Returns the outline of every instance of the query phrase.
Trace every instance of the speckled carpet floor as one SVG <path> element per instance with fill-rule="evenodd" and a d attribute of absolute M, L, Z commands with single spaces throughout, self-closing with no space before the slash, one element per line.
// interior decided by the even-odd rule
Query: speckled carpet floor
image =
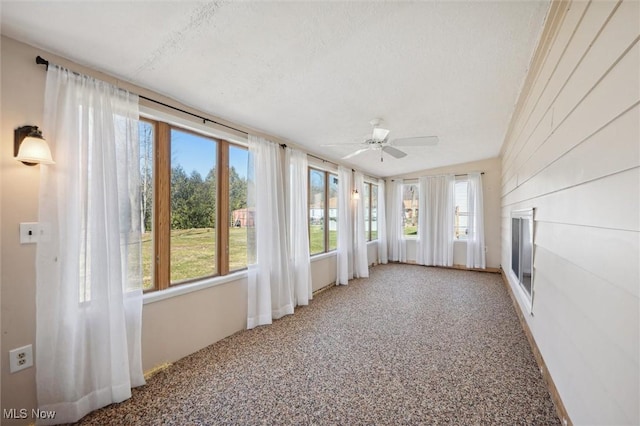
<path fill-rule="evenodd" d="M 354 280 L 347 286 L 335 287 L 317 295 L 309 306 L 296 309 L 296 313 L 263 327 L 235 334 L 179 361 L 152 377 L 145 386 L 135 389 L 130 400 L 101 409 L 85 417 L 81 425 L 121 425 L 305 424 L 328 425 L 501 424 L 552 425 L 560 423 L 500 275 L 406 265 L 389 264 L 371 268 L 371 278 Z"/>

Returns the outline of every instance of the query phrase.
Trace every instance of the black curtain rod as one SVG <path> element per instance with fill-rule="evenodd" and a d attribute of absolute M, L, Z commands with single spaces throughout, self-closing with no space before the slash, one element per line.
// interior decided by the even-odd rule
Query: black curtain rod
<path fill-rule="evenodd" d="M 453 176 L 459 177 L 463 176 L 467 176 L 470 174 L 468 173 L 464 174 L 457 174 Z M 481 175 L 483 175 L 486 173 L 484 172 L 480 172 Z"/>
<path fill-rule="evenodd" d="M 192 116 L 201 120 L 205 124 L 208 122 L 248 135 L 247 132 L 225 124 L 216 121 L 185 110 L 151 98 L 142 95 L 138 95 L 138 97 L 143 99 L 185 114 Z M 48 72 L 49 61 L 45 59 L 40 56 L 36 56 L 36 64 L 41 65 L 45 65 Z M 287 146 L 282 144 L 281 144 L 283 148 Z M 74 74 L 79 75 L 81 74 L 73 72 Z"/>
<path fill-rule="evenodd" d="M 464 173 L 466 174 L 455 174 L 454 177 L 458 177 L 467 176 L 470 174 L 468 173 Z M 409 178 L 406 180 L 410 180 L 419 179 L 419 177 L 417 178 Z M 425 175 L 428 176 L 442 176 L 440 175 Z M 481 175 L 483 175 L 486 173 L 484 172 L 480 172 Z M 397 179 L 391 179 L 392 183 L 393 182 Z"/>
<path fill-rule="evenodd" d="M 247 132 L 225 124 L 207 118 L 173 106 L 160 101 L 155 100 L 151 98 L 141 95 L 137 95 L 141 98 L 146 100 L 171 109 L 180 112 L 197 118 L 202 120 L 204 125 L 208 122 L 230 129 L 239 132 L 248 136 Z"/>
<path fill-rule="evenodd" d="M 340 165 L 338 164 L 325 159 L 321 158 L 309 153 L 307 153 L 307 155 L 314 158 L 326 163 L 332 164 L 338 167 L 340 167 Z M 363 173 L 363 176 L 368 178 L 371 180 L 377 180 L 381 178 L 376 178 L 369 175 L 367 175 Z M 356 170 L 352 168 L 351 170 L 353 174 L 354 172 L 355 174 Z"/>
<path fill-rule="evenodd" d="M 323 161 L 321 162 L 332 164 L 339 167 L 340 165 L 331 161 L 325 159 L 309 153 L 307 153 L 307 155 L 318 160 Z"/>

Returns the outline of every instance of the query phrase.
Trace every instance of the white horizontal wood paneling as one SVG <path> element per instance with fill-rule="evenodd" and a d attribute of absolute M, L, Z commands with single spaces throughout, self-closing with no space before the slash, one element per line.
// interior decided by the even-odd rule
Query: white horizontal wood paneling
<path fill-rule="evenodd" d="M 553 303 L 556 303 L 560 294 L 565 299 L 557 312 L 571 312 L 571 315 L 563 315 L 559 321 L 571 325 L 571 334 L 587 333 L 589 342 L 582 342 L 580 346 L 591 349 L 587 353 L 609 351 L 615 351 L 620 354 L 618 361 L 637 371 L 637 364 L 640 359 L 637 352 L 637 335 L 640 330 L 638 320 L 640 319 L 637 301 L 626 292 L 580 267 L 537 244 L 535 257 L 536 277 L 536 285 L 554 287 Z M 597 368 L 603 368 L 607 371 L 613 371 L 606 365 Z M 536 287 L 534 297 L 538 298 L 538 288 Z M 597 350 L 595 346 L 607 346 Z M 544 300 L 545 304 L 551 303 L 551 300 Z M 537 312 L 535 305 L 533 313 Z"/>
<path fill-rule="evenodd" d="M 547 49 L 546 56 L 531 87 L 524 88 L 521 112 L 512 118 L 511 131 L 503 146 L 501 214 L 502 266 L 508 270 L 510 263 L 510 215 L 512 210 L 535 207 L 533 315 L 528 315 L 525 303 L 518 302 L 571 420 L 577 424 L 639 424 L 640 376 L 640 134 L 640 1 L 571 2 L 557 30 L 547 32 L 554 37 Z"/>
<path fill-rule="evenodd" d="M 545 319 L 535 322 L 535 326 L 531 327 L 532 333 L 541 336 L 537 340 L 540 351 L 545 354 L 545 359 L 548 370 L 561 394 L 565 406 L 568 410 L 573 423 L 577 425 L 615 425 L 636 424 L 627 418 L 628 407 L 626 411 L 622 406 L 633 407 L 632 403 L 628 402 L 636 393 L 629 378 L 633 371 L 627 371 L 622 378 L 623 382 L 632 386 L 624 388 L 630 394 L 621 400 L 617 400 L 608 392 L 605 386 L 593 370 L 593 364 L 589 362 L 589 358 L 598 358 L 600 354 L 587 353 L 588 347 L 584 346 L 584 351 L 573 351 L 572 348 L 579 347 L 584 339 L 573 334 L 570 326 L 559 320 L 568 316 L 563 308 L 563 303 L 566 299 L 555 293 L 553 287 L 549 287 L 548 303 L 540 304 L 536 311 L 536 317 Z M 618 364 L 613 365 L 607 364 L 609 368 L 617 368 Z M 575 315 L 575 320 L 579 321 L 580 317 Z M 587 370 L 591 374 L 584 374 Z"/>
<path fill-rule="evenodd" d="M 634 24 L 638 22 L 640 14 L 640 3 L 633 1 L 623 3 L 613 13 L 610 20 L 590 46 L 582 61 L 564 87 L 553 104 L 553 108 L 558 117 L 564 117 L 576 105 L 575 100 L 585 93 L 587 88 L 591 88 L 624 53 L 627 48 L 637 42 L 638 35 Z M 599 7 L 604 4 L 600 3 L 593 7 Z"/>
<path fill-rule="evenodd" d="M 537 149 L 527 156 L 527 160 L 518 167 L 519 181 L 523 181 L 537 172 L 547 164 L 549 159 L 555 159 L 577 144 L 596 132 L 605 125 L 638 102 L 640 96 L 638 78 L 638 72 L 640 52 L 640 46 L 636 43 L 634 48 L 624 56 L 621 60 L 578 105 L 566 119 L 550 136 L 539 143 Z"/>
<path fill-rule="evenodd" d="M 561 191 L 552 193 L 528 202 L 525 204 L 536 208 L 536 221 L 562 223 L 630 231 L 640 231 L 639 217 L 640 211 L 637 190 L 640 177 L 640 169 L 636 168 L 631 170 L 569 188 Z M 624 189 L 636 190 L 635 194 Z"/>
<path fill-rule="evenodd" d="M 629 253 L 640 253 L 640 239 L 637 233 L 632 232 L 582 226 L 571 224 L 562 224 L 539 222 L 536 228 L 536 247 L 552 251 L 558 256 L 607 282 L 616 289 L 611 291 L 621 291 L 632 299 L 640 297 L 640 290 L 638 284 L 640 280 L 640 272 L 637 263 L 629 262 Z"/>
<path fill-rule="evenodd" d="M 574 69 L 569 80 L 565 81 L 560 91 L 549 102 L 554 101 L 544 109 L 543 116 L 539 119 L 529 120 L 536 123 L 531 135 L 524 133 L 521 137 L 526 138 L 511 167 L 518 167 L 540 148 L 540 144 L 551 143 L 562 139 L 562 135 L 556 135 L 554 140 L 548 141 L 551 134 L 558 131 L 558 127 L 562 125 L 570 113 L 583 102 L 583 98 L 589 96 L 589 92 L 598 85 L 600 79 L 606 78 L 610 67 L 621 57 L 626 57 L 630 63 L 626 69 L 635 70 L 634 55 L 621 56 L 625 50 L 637 43 L 637 36 L 634 32 L 631 20 L 638 15 L 639 3 L 633 3 L 628 6 L 624 4 L 613 12 L 610 24 L 616 27 L 607 25 L 591 45 L 587 45 L 586 51 L 578 67 Z M 610 77 L 601 92 L 612 91 L 611 97 L 617 98 L 616 87 L 612 88 L 608 86 L 618 81 L 618 75 Z M 611 40 L 619 38 L 619 49 L 611 49 Z M 623 106 L 621 110 L 616 109 L 617 104 L 612 104 L 611 112 L 616 113 L 621 111 L 629 105 Z M 571 119 L 570 123 L 584 123 L 580 116 Z M 639 92 L 627 89 L 627 94 L 631 96 L 636 95 L 635 102 Z M 588 10 L 592 12 L 603 6 L 604 3 Z M 625 72 L 621 67 L 616 67 L 617 72 Z M 519 182 L 528 177 L 519 177 Z M 600 102 L 597 98 L 591 102 Z M 592 123 L 592 128 L 599 122 Z M 621 97 L 620 102 L 625 101 Z M 518 173 L 522 175 L 522 169 Z"/>
<path fill-rule="evenodd" d="M 590 2 L 579 1 L 573 4 L 567 13 L 563 16 L 563 24 L 555 35 L 555 39 L 548 52 L 542 64 L 550 66 L 543 66 L 540 71 L 537 77 L 521 113 L 522 118 L 516 123 L 512 133 L 513 143 L 506 147 L 504 158 L 507 162 L 512 163 L 513 157 L 522 146 L 523 141 L 520 137 L 525 127 L 531 123 L 531 114 L 538 104 L 543 91 L 546 89 L 556 70 L 560 60 L 565 52 L 568 44 L 574 35 L 576 27 L 582 18 Z M 507 176 L 508 170 L 503 170 L 503 176 Z"/>
<path fill-rule="evenodd" d="M 512 177 L 511 175 L 507 181 L 503 180 L 501 184 L 502 189 L 502 193 L 508 193 L 512 191 L 516 188 L 517 188 L 517 175 L 513 173 Z"/>
<path fill-rule="evenodd" d="M 611 12 L 616 6 L 616 2 L 600 2 L 595 3 L 577 2 L 571 4 L 569 13 L 580 14 L 580 18 L 576 23 L 574 19 L 565 21 L 566 25 L 577 24 L 575 28 L 567 27 L 566 31 L 571 31 L 571 36 L 566 45 L 553 44 L 558 49 L 562 48 L 562 54 L 556 63 L 548 62 L 544 64 L 554 69 L 548 81 L 537 81 L 539 85 L 546 84 L 535 107 L 526 119 L 527 124 L 522 133 L 518 135 L 519 145 L 515 151 L 516 157 L 508 158 L 509 162 L 515 166 L 519 163 L 517 158 L 524 147 L 537 140 L 532 134 L 536 128 L 545 129 L 549 127 L 540 124 L 546 114 L 549 114 L 548 123 L 552 123 L 550 109 L 558 94 L 566 84 L 568 79 L 575 70 L 580 61 Z"/>
<path fill-rule="evenodd" d="M 636 106 L 606 126 L 583 142 L 570 149 L 552 163 L 548 163 L 540 172 L 521 184 L 511 192 L 503 188 L 503 204 L 507 205 L 520 200 L 527 200 L 576 185 L 583 182 L 592 180 L 636 167 L 640 165 L 640 144 L 636 143 L 640 138 L 640 104 Z M 608 152 L 606 156 L 601 156 L 603 145 L 607 147 Z"/>

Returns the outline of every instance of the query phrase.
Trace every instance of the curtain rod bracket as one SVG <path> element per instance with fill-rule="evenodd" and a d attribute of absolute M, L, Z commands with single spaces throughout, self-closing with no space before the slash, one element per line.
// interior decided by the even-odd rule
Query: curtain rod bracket
<path fill-rule="evenodd" d="M 37 56 L 36 59 L 36 64 L 40 65 L 44 65 L 46 66 L 46 70 L 48 71 L 49 63 L 50 62 L 46 60 L 40 56 Z"/>

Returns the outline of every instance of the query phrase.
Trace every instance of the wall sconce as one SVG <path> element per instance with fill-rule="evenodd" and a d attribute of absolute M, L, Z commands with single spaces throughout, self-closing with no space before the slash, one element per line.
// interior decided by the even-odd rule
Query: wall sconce
<path fill-rule="evenodd" d="M 38 164 L 54 164 L 49 147 L 41 132 L 37 126 L 22 126 L 14 130 L 14 155 L 17 160 L 22 162 L 27 165 L 32 166 Z"/>
<path fill-rule="evenodd" d="M 354 189 L 352 193 L 352 199 L 354 200 L 358 200 L 360 199 L 360 195 L 357 189 Z"/>

